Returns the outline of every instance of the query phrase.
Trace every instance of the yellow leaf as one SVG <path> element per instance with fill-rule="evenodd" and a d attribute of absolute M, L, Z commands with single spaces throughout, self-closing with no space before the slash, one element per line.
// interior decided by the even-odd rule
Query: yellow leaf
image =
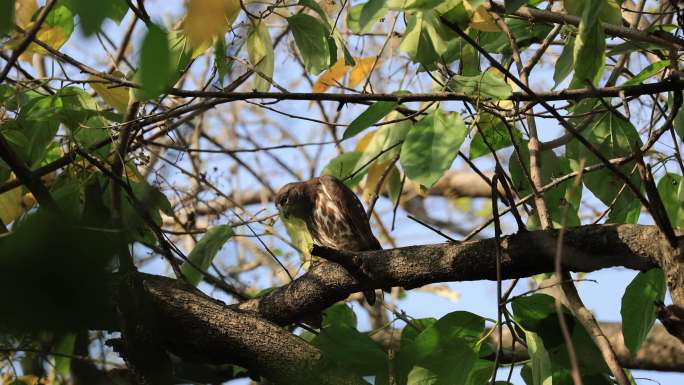
<path fill-rule="evenodd" d="M 38 5 L 36 0 L 15 0 L 15 12 L 14 23 L 23 29 L 26 30 L 30 28 L 32 23 L 31 22 L 32 17 L 38 9 Z M 14 49 L 23 41 L 23 35 L 18 33 L 12 33 L 10 40 L 5 43 L 5 48 Z M 33 55 L 31 51 L 31 47 L 19 57 L 19 59 L 28 63 L 32 63 Z"/>
<path fill-rule="evenodd" d="M 365 80 L 373 67 L 377 57 L 368 57 L 366 58 L 356 58 L 356 65 L 352 70 L 350 74 L 348 83 L 348 87 L 353 88 L 361 82 Z"/>
<path fill-rule="evenodd" d="M 31 22 L 32 17 L 38 8 L 37 0 L 15 0 L 15 23 L 23 29 L 27 29 L 27 25 Z"/>
<path fill-rule="evenodd" d="M 0 195 L 0 218 L 5 225 L 13 222 L 24 212 L 24 208 L 22 200 L 22 192 L 21 188 L 15 188 Z"/>
<path fill-rule="evenodd" d="M 30 209 L 31 208 L 35 205 L 36 201 L 36 200 L 32 193 L 28 192 L 29 193 L 24 194 L 22 198 L 22 207 L 26 210 Z"/>
<path fill-rule="evenodd" d="M 88 78 L 90 80 L 96 81 L 90 84 L 93 89 L 104 101 L 106 103 L 121 113 L 125 113 L 129 102 L 129 87 L 115 86 L 110 83 L 102 83 L 100 78 L 93 75 Z"/>
<path fill-rule="evenodd" d="M 501 31 L 492 17 L 487 11 L 484 7 L 484 5 L 481 5 L 474 9 L 473 8 L 468 1 L 463 1 L 463 4 L 466 11 L 470 16 L 470 27 L 480 31 L 487 32 L 499 32 Z"/>
<path fill-rule="evenodd" d="M 355 149 L 356 152 L 364 152 L 368 145 L 372 140 L 377 130 L 369 132 L 365 135 L 358 141 L 356 146 Z"/>
<path fill-rule="evenodd" d="M 335 85 L 339 81 L 340 81 L 346 72 L 346 68 L 345 64 L 344 59 L 341 58 L 332 66 L 323 73 L 318 79 L 313 86 L 312 90 L 314 93 L 318 93 L 323 92 L 331 86 Z"/>
<path fill-rule="evenodd" d="M 37 39 L 45 43 L 54 49 L 59 49 L 66 41 L 68 37 L 66 35 L 63 29 L 58 27 L 54 27 L 42 26 L 37 34 Z M 48 52 L 44 49 L 36 44 L 31 44 L 28 49 L 28 51 L 40 54 L 47 54 Z"/>
<path fill-rule="evenodd" d="M 212 41 L 215 37 L 226 33 L 232 25 L 241 10 L 240 5 L 240 0 L 185 0 L 186 15 L 183 24 L 184 28 L 193 47 L 197 47 Z"/>
<path fill-rule="evenodd" d="M 384 162 L 378 163 L 374 162 L 369 168 L 364 187 L 363 195 L 365 200 L 368 201 L 375 193 L 377 190 L 380 194 L 386 187 L 389 179 L 390 178 L 386 177 L 380 190 L 378 190 L 378 184 L 383 174 L 388 166 L 390 162 Z"/>
<path fill-rule="evenodd" d="M 39 30 L 36 36 L 38 40 L 43 42 L 56 50 L 60 48 L 65 43 L 68 38 L 62 28 L 43 25 Z M 23 42 L 25 38 L 24 34 L 16 34 L 9 40 L 7 42 L 5 46 L 11 49 L 15 49 Z M 32 53 L 45 54 L 49 53 L 45 49 L 35 43 L 31 43 L 24 53 L 29 54 L 34 54 Z M 26 55 L 23 60 L 30 62 L 33 55 Z M 33 23 L 29 23 L 25 29 L 30 29 L 33 25 Z"/>

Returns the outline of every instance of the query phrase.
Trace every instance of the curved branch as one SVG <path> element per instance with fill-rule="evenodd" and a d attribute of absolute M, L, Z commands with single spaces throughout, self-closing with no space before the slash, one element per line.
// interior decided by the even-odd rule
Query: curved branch
<path fill-rule="evenodd" d="M 403 247 L 394 249 L 358 253 L 364 270 L 370 277 L 370 283 L 375 288 L 385 288 L 391 286 L 400 286 L 408 289 L 432 283 L 453 281 L 496 280 L 496 244 L 493 238 L 479 241 Z M 656 226 L 628 225 L 590 225 L 567 229 L 564 238 L 563 267 L 570 271 L 588 272 L 610 267 L 620 266 L 643 271 L 656 266 L 666 257 L 666 252 L 657 246 L 660 235 Z M 302 319 L 308 314 L 316 314 L 336 302 L 344 299 L 350 294 L 365 289 L 340 264 L 324 262 L 315 266 L 301 277 L 261 298 L 249 300 L 233 306 L 239 309 L 254 311 L 264 318 L 281 325 L 289 324 Z M 521 278 L 552 271 L 558 230 L 545 230 L 520 233 L 501 238 L 503 279 Z M 338 256 L 351 258 L 355 255 L 337 251 Z M 334 251 L 318 249 L 320 255 Z"/>
<path fill-rule="evenodd" d="M 327 367 L 323 368 L 324 364 L 321 353 L 317 348 L 286 330 L 274 324 L 248 313 L 231 309 L 221 302 L 209 297 L 180 281 L 157 276 L 141 275 L 147 296 L 157 318 L 157 332 L 162 336 L 166 348 L 186 361 L 215 364 L 232 363 L 251 369 L 253 375 L 262 376 L 276 383 L 299 384 L 366 384 L 363 380 L 351 374 Z"/>

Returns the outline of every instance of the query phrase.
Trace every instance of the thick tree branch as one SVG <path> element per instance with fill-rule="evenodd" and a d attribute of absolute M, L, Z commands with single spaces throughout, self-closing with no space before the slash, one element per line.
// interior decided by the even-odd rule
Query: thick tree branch
<path fill-rule="evenodd" d="M 432 283 L 453 281 L 496 280 L 496 244 L 493 238 L 479 241 L 403 247 L 395 249 L 358 253 L 363 263 L 363 270 L 369 273 L 373 287 L 378 289 L 390 286 L 400 286 L 408 289 Z M 659 247 L 660 235 L 655 226 L 628 225 L 591 225 L 567 229 L 564 239 L 563 265 L 566 270 L 585 272 L 617 266 L 640 270 L 652 268 L 666 258 L 666 252 Z M 345 298 L 352 293 L 364 289 L 342 266 L 328 261 L 315 266 L 301 277 L 261 298 L 244 302 L 234 307 L 256 312 L 261 316 L 278 324 L 285 325 L 301 319 L 308 314 L 316 314 L 332 304 Z M 557 230 L 547 230 L 514 234 L 503 238 L 501 242 L 503 279 L 523 278 L 553 270 Z"/>
<path fill-rule="evenodd" d="M 165 347 L 186 361 L 217 364 L 233 363 L 249 369 L 256 375 L 265 377 L 273 383 L 284 384 L 364 384 L 365 382 L 351 374 L 329 368 L 323 369 L 324 362 L 318 349 L 283 328 L 248 313 L 231 309 L 221 302 L 205 295 L 180 281 L 156 276 L 143 276 L 143 285 L 149 301 L 157 317 L 158 332 L 164 339 Z"/>

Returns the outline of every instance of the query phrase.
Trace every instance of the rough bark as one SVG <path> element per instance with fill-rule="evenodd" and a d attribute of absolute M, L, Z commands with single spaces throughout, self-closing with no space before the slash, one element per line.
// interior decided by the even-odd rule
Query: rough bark
<path fill-rule="evenodd" d="M 220 301 L 211 298 L 179 281 L 156 276 L 144 276 L 142 279 L 149 302 L 156 314 L 158 332 L 163 338 L 164 348 L 187 361 L 216 364 L 233 363 L 249 369 L 253 375 L 263 376 L 275 384 L 365 384 L 361 379 L 350 374 L 324 367 L 325 363 L 319 350 L 285 329 L 246 312 L 231 309 Z"/>
<path fill-rule="evenodd" d="M 364 269 L 370 276 L 369 282 L 376 288 L 399 286 L 409 289 L 431 283 L 455 281 L 496 280 L 496 244 L 494 238 L 479 241 L 403 247 L 395 249 L 358 253 Z M 594 225 L 567 229 L 564 237 L 563 266 L 570 271 L 587 272 L 610 267 L 621 266 L 637 270 L 646 270 L 656 266 L 664 257 L 663 251 L 654 245 L 660 237 L 656 226 L 624 225 Z M 275 290 L 264 297 L 243 302 L 234 307 L 256 312 L 262 317 L 282 325 L 297 321 L 307 314 L 315 314 L 332 304 L 363 288 L 341 265 L 330 262 L 319 264 L 291 283 Z M 541 273 L 553 271 L 557 230 L 523 232 L 505 237 L 501 240 L 503 279 L 509 279 L 527 277 Z"/>

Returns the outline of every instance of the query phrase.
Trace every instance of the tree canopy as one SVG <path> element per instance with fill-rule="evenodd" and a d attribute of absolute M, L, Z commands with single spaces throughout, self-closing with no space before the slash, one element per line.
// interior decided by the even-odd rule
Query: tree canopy
<path fill-rule="evenodd" d="M 422 0 L 314 1 L 186 0 L 182 1 L 0 0 L 0 292 L 5 293 L 0 320 L 0 384 L 221 384 L 225 383 L 429 385 L 444 384 L 636 384 L 632 369 L 684 372 L 684 245 L 680 244 L 684 223 L 682 77 L 684 10 L 677 2 L 617 0 Z M 384 250 L 362 252 L 305 246 L 301 229 L 281 223 L 272 200 L 281 184 L 332 174 L 354 190 L 363 202 Z M 597 319 L 577 291 L 589 272 L 614 267 L 633 269 L 635 277 L 622 294 L 620 324 Z M 486 299 L 497 310 L 495 318 L 456 305 L 457 311 L 435 307 L 428 318 L 415 317 L 402 306 L 419 300 L 418 291 L 458 302 L 454 281 L 495 281 L 497 292 Z M 361 291 L 390 289 L 374 307 L 364 303 Z"/>

